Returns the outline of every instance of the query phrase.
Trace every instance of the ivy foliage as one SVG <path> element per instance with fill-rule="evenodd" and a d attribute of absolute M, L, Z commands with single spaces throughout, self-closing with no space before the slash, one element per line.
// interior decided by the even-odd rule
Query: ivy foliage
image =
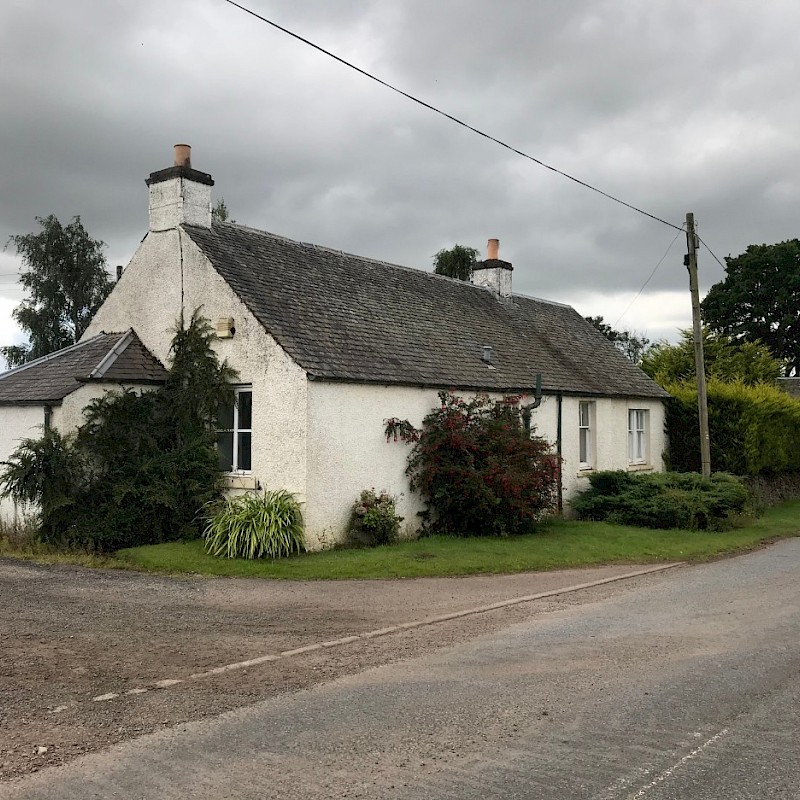
<path fill-rule="evenodd" d="M 424 418 L 421 429 L 417 430 L 406 421 L 391 418 L 386 424 L 387 441 L 398 437 L 413 445 L 406 472 L 409 476 L 411 490 L 420 492 L 427 506 L 422 517 L 427 530 L 454 536 L 488 535 L 501 536 L 530 532 L 544 513 L 553 508 L 556 502 L 560 466 L 548 443 L 542 437 L 525 435 L 518 396 L 494 400 L 483 394 L 468 401 L 447 392 L 439 392 L 440 406 L 434 409 Z"/>
<path fill-rule="evenodd" d="M 24 440 L 11 456 L 0 479 L 1 492 L 19 502 L 39 507 L 39 538 L 51 544 L 101 551 L 199 536 L 201 531 L 200 511 L 222 495 L 213 428 L 218 404 L 233 401 L 231 382 L 237 374 L 216 356 L 210 345 L 215 335 L 208 321 L 195 311 L 187 326 L 181 316 L 172 341 L 167 383 L 155 390 L 138 393 L 129 389 L 105 394 L 91 401 L 84 410 L 85 421 L 74 437 L 66 437 L 51 429 L 39 440 Z"/>

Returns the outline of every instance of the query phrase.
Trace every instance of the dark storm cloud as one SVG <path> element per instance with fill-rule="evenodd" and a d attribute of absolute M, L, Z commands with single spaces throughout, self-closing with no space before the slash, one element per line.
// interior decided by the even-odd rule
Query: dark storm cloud
<path fill-rule="evenodd" d="M 0 238 L 34 229 L 34 216 L 55 213 L 63 220 L 80 213 L 91 234 L 107 242 L 110 264 L 126 262 L 146 228 L 146 174 L 169 164 L 173 142 L 189 141 L 197 168 L 211 172 L 234 217 L 241 223 L 391 261 L 428 268 L 434 251 L 457 242 L 483 248 L 488 237 L 499 236 L 503 255 L 514 262 L 517 290 L 574 303 L 584 313 L 621 314 L 676 233 L 596 195 L 405 100 L 218 0 L 119 3 L 7 1 L 0 37 L 0 91 L 5 119 L 0 127 Z M 677 224 L 694 210 L 702 234 L 720 256 L 740 252 L 750 243 L 795 237 L 800 183 L 793 168 L 798 161 L 797 55 L 794 40 L 800 9 L 786 2 L 633 2 L 450 1 L 253 2 L 252 7 L 406 90 L 554 166 Z M 686 283 L 681 239 L 624 321 L 662 336 L 689 319 L 680 310 Z M 701 281 L 705 287 L 723 275 L 714 261 L 703 254 Z M 17 263 L 8 251 L 0 258 L 0 272 L 13 271 Z M 0 297 L 17 299 L 19 294 L 0 276 Z"/>

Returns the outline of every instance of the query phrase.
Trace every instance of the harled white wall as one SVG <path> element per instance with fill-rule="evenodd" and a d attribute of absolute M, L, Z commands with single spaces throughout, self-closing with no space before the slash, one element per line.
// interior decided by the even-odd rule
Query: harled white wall
<path fill-rule="evenodd" d="M 6 461 L 23 438 L 38 438 L 43 434 L 44 416 L 44 406 L 0 406 L 0 461 Z M 0 518 L 4 523 L 11 524 L 20 521 L 25 510 L 18 508 L 11 499 L 3 497 L 0 501 Z"/>
<path fill-rule="evenodd" d="M 411 446 L 400 441 L 387 443 L 384 433 L 386 420 L 393 417 L 408 420 L 418 428 L 424 417 L 438 402 L 436 390 L 422 388 L 322 382 L 311 381 L 308 385 L 308 463 L 306 527 L 311 546 L 341 538 L 346 529 L 353 504 L 363 489 L 385 490 L 397 497 L 398 514 L 405 518 L 402 527 L 417 529 L 419 521 L 416 515 L 423 507 L 418 497 L 410 493 L 405 470 Z"/>
<path fill-rule="evenodd" d="M 566 501 L 573 493 L 583 491 L 589 487 L 588 476 L 592 470 L 580 470 L 579 445 L 578 404 L 582 399 L 595 403 L 592 436 L 594 453 L 593 470 L 664 471 L 663 455 L 667 445 L 663 404 L 659 400 L 594 398 L 564 397 L 562 409 L 562 436 L 564 497 Z M 647 462 L 642 465 L 628 465 L 628 409 L 643 409 L 648 411 L 647 446 Z"/>
<path fill-rule="evenodd" d="M 306 501 L 306 407 L 307 381 L 305 372 L 292 361 L 258 322 L 185 233 L 174 229 L 161 232 L 149 232 L 109 297 L 98 312 L 84 336 L 89 337 L 101 331 L 122 331 L 133 328 L 147 347 L 166 365 L 177 319 L 182 310 L 187 321 L 196 308 L 213 323 L 218 317 L 233 317 L 236 331 L 234 338 L 214 342 L 214 350 L 239 372 L 239 383 L 253 385 L 253 424 L 252 479 L 271 489 L 284 488 L 296 494 L 301 502 Z"/>
<path fill-rule="evenodd" d="M 363 489 L 386 490 L 398 497 L 398 513 L 406 518 L 403 525 L 416 529 L 418 525 L 417 513 L 423 506 L 420 497 L 410 494 L 405 469 L 411 446 L 398 442 L 387 443 L 384 436 L 385 420 L 391 417 L 406 419 L 419 428 L 424 417 L 438 402 L 437 390 L 423 388 L 314 382 L 310 382 L 308 396 L 308 499 L 306 522 L 312 544 L 341 537 L 347 525 L 352 505 Z M 649 409 L 649 464 L 631 469 L 663 470 L 662 454 L 665 447 L 663 407 L 660 402 L 629 399 L 588 399 L 596 403 L 595 427 L 596 469 L 627 469 L 627 408 Z M 562 401 L 562 479 L 564 503 L 567 509 L 570 497 L 588 487 L 587 472 L 579 470 L 578 429 L 578 398 L 564 397 Z M 531 416 L 534 432 L 548 441 L 555 453 L 558 428 L 558 399 L 554 396 L 546 396 Z"/>

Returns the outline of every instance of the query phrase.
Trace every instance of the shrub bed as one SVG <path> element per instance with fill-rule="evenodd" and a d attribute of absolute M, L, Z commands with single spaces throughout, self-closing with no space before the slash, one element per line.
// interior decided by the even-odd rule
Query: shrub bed
<path fill-rule="evenodd" d="M 721 530 L 731 526 L 732 517 L 744 510 L 748 502 L 749 494 L 739 479 L 726 473 L 716 473 L 707 479 L 696 473 L 629 473 L 622 471 L 603 471 L 589 476 L 590 488 L 573 499 L 570 506 L 579 519 L 592 520 L 660 529 L 681 528 L 699 530 Z"/>
<path fill-rule="evenodd" d="M 386 440 L 397 439 L 414 444 L 407 466 L 411 490 L 420 492 L 427 506 L 422 515 L 425 530 L 455 536 L 504 536 L 530 532 L 556 502 L 560 465 L 548 442 L 524 429 L 520 396 L 509 396 L 496 401 L 482 394 L 468 401 L 447 392 L 439 392 L 441 404 L 424 418 L 421 430 L 414 428 L 407 420 L 391 419 L 386 421 Z"/>
<path fill-rule="evenodd" d="M 126 547 L 200 536 L 203 507 L 221 496 L 222 485 L 215 445 L 214 426 L 219 403 L 232 400 L 231 382 L 237 374 L 224 362 L 219 361 L 211 346 L 215 333 L 209 322 L 196 311 L 186 326 L 182 315 L 177 324 L 170 351 L 170 363 L 165 384 L 141 394 L 131 389 L 107 392 L 91 401 L 84 410 L 84 423 L 74 435 L 63 435 L 54 429 L 45 430 L 40 439 L 24 439 L 5 463 L 0 463 L 0 494 L 11 497 L 35 516 L 40 542 L 57 547 L 107 552 Z"/>
<path fill-rule="evenodd" d="M 396 513 L 396 499 L 386 492 L 376 493 L 374 489 L 362 491 L 360 497 L 353 505 L 345 542 L 348 546 L 363 547 L 371 547 L 394 542 L 398 539 L 403 518 Z"/>

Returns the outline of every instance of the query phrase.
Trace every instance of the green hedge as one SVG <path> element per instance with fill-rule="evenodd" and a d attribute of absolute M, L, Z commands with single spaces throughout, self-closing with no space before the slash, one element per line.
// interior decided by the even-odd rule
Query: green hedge
<path fill-rule="evenodd" d="M 686 529 L 717 530 L 729 527 L 731 518 L 744 510 L 749 496 L 740 479 L 724 473 L 716 473 L 707 479 L 696 473 L 629 473 L 622 471 L 602 471 L 589 476 L 590 488 L 573 498 L 570 505 L 577 518 L 659 529 L 680 528 Z"/>
<path fill-rule="evenodd" d="M 708 385 L 708 404 L 712 469 L 739 475 L 769 475 L 800 470 L 800 402 L 777 388 L 764 384 L 754 386 L 711 380 Z M 699 434 L 696 387 L 691 384 L 673 384 L 665 387 L 673 397 L 667 403 L 666 423 L 669 440 L 668 467 L 674 471 L 689 472 L 700 471 Z"/>

